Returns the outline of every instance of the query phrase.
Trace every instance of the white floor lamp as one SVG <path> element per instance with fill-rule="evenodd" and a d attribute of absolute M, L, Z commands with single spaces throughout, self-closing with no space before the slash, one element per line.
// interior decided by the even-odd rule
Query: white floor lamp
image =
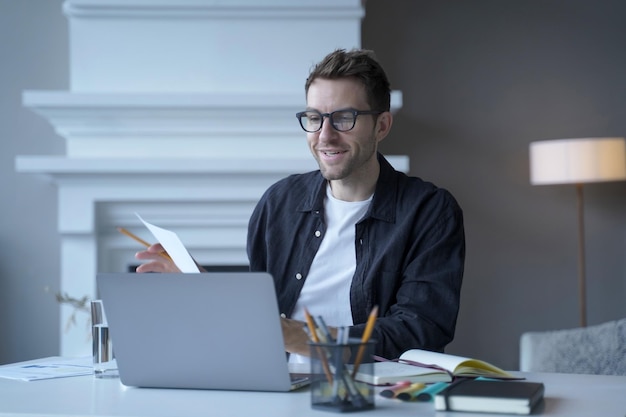
<path fill-rule="evenodd" d="M 577 192 L 578 212 L 578 273 L 580 316 L 580 327 L 585 327 L 587 323 L 586 304 L 586 280 L 583 196 L 583 184 L 587 183 L 626 180 L 626 142 L 624 138 L 578 138 L 576 139 L 563 139 L 539 141 L 530 143 L 530 168 L 531 184 L 536 185 L 559 184 L 575 184 Z"/>

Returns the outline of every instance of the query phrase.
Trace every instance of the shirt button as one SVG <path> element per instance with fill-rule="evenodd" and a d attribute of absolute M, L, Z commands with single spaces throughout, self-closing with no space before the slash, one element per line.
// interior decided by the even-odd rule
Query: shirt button
<path fill-rule="evenodd" d="M 295 276 L 295 277 L 297 280 L 301 280 L 302 279 L 302 275 L 301 273 L 297 273 Z"/>
<path fill-rule="evenodd" d="M 280 316 L 282 318 L 286 318 L 287 317 L 285 313 L 281 313 Z"/>
<path fill-rule="evenodd" d="M 321 233 L 319 230 L 315 232 L 315 236 L 318 237 L 322 236 L 321 235 Z"/>

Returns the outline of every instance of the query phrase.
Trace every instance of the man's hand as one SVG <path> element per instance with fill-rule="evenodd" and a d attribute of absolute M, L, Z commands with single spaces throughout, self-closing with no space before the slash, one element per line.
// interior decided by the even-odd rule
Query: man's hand
<path fill-rule="evenodd" d="M 160 273 L 168 272 L 172 273 L 181 272 L 179 268 L 175 264 L 169 257 L 163 256 L 166 252 L 160 243 L 156 243 L 147 248 L 145 251 L 140 251 L 135 254 L 135 258 L 141 260 L 149 260 L 149 262 L 144 263 L 137 267 L 136 272 L 140 273 L 149 272 L 162 272 Z"/>
<path fill-rule="evenodd" d="M 285 318 L 281 318 L 281 324 L 285 347 L 285 350 L 290 353 L 299 354 L 305 356 L 310 356 L 308 343 L 310 339 L 304 329 L 306 325 L 304 322 Z"/>
<path fill-rule="evenodd" d="M 291 319 L 281 318 L 281 324 L 285 347 L 285 350 L 290 353 L 299 354 L 305 356 L 310 356 L 310 349 L 308 344 L 310 340 L 308 335 L 305 331 L 306 323 L 304 322 Z M 337 328 L 328 326 L 328 330 L 332 338 L 337 338 Z"/>

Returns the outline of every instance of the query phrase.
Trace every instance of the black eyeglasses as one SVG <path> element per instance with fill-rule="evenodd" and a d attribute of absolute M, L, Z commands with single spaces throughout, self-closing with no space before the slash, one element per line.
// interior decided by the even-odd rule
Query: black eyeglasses
<path fill-rule="evenodd" d="M 341 132 L 349 131 L 353 129 L 356 123 L 357 116 L 362 115 L 377 115 L 382 113 L 385 111 L 369 110 L 363 111 L 351 109 L 344 109 L 325 114 L 315 110 L 309 110 L 297 113 L 296 114 L 301 126 L 304 131 L 311 133 L 321 130 L 324 121 L 324 117 L 328 117 L 334 129 Z"/>

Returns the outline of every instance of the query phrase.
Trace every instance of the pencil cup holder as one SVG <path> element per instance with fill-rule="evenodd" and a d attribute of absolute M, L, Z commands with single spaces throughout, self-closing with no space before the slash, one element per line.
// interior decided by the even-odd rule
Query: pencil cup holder
<path fill-rule="evenodd" d="M 109 334 L 109 329 L 104 312 L 103 304 L 101 300 L 92 300 L 91 305 L 92 335 L 92 348 L 93 356 L 94 376 L 97 378 L 114 378 L 119 376 L 116 361 L 114 357 L 112 343 Z"/>
<path fill-rule="evenodd" d="M 338 412 L 362 411 L 375 408 L 374 393 L 374 386 L 360 381 L 364 375 L 373 375 L 373 359 L 374 341 L 362 343 L 357 338 L 345 344 L 325 343 L 310 343 L 311 367 L 311 405 L 314 409 Z"/>

